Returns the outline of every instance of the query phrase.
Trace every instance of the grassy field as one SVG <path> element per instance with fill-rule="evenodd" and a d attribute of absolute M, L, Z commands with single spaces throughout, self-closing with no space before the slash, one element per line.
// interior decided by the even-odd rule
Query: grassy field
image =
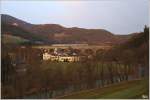
<path fill-rule="evenodd" d="M 21 43 L 29 41 L 27 40 L 17 36 L 9 35 L 2 35 L 2 42 L 5 43 Z"/>
<path fill-rule="evenodd" d="M 60 98 L 65 99 L 97 99 L 99 98 L 106 99 L 104 98 L 109 99 L 123 99 L 142 98 L 143 93 L 144 95 L 148 95 L 148 88 L 149 90 L 148 84 L 148 80 L 144 79 L 142 80 L 136 80 L 132 81 L 124 82 L 117 84 L 112 85 L 107 87 L 96 89 L 89 90 L 83 91 L 82 91 L 68 95 L 60 97 Z"/>

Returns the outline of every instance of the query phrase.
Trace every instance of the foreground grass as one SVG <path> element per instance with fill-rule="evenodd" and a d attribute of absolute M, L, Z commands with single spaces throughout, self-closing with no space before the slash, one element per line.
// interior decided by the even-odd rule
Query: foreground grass
<path fill-rule="evenodd" d="M 104 98 L 109 99 L 125 99 L 138 98 L 142 98 L 142 96 L 143 94 L 148 95 L 148 88 L 149 90 L 148 84 L 148 80 L 144 79 L 142 80 L 136 80 L 132 81 L 124 82 L 110 86 L 102 88 L 89 90 L 79 92 L 68 95 L 61 97 L 59 98 L 68 99 L 92 99 L 101 98 L 106 99 Z"/>

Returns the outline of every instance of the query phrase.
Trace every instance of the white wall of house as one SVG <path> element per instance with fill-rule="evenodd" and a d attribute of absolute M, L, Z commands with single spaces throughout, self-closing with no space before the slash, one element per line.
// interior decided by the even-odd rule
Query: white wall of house
<path fill-rule="evenodd" d="M 66 61 L 70 62 L 79 61 L 80 60 L 78 56 L 54 56 L 48 53 L 43 53 L 43 60 L 48 60 L 55 61 L 59 61 L 63 62 Z"/>
<path fill-rule="evenodd" d="M 51 57 L 51 55 L 47 53 L 43 53 L 43 60 L 49 60 Z"/>

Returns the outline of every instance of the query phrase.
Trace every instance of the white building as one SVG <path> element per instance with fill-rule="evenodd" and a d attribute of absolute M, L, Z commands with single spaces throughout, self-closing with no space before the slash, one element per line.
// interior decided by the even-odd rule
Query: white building
<path fill-rule="evenodd" d="M 76 62 L 80 60 L 78 56 L 60 56 L 59 59 L 59 61 L 64 62 Z"/>
<path fill-rule="evenodd" d="M 52 55 L 48 53 L 43 53 L 43 60 L 57 61 L 64 62 L 75 62 L 80 60 L 80 57 L 78 56 L 66 56 L 58 55 L 60 56 L 56 55 Z"/>
<path fill-rule="evenodd" d="M 51 57 L 52 56 L 48 53 L 44 53 L 43 56 L 43 60 L 49 60 Z"/>

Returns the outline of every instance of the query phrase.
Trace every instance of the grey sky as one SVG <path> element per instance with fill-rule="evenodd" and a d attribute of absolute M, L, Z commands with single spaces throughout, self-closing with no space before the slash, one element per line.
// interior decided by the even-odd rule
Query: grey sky
<path fill-rule="evenodd" d="M 148 25 L 148 10 L 149 0 L 94 0 L 89 1 L 91 0 L 84 1 L 86 0 L 78 1 L 80 0 L 69 1 L 65 0 L 63 1 L 59 0 L 55 1 L 24 1 L 5 1 L 3 0 L 1 4 L 1 13 L 6 14 L 8 14 L 26 21 L 31 23 L 36 24 L 52 23 L 59 24 L 66 27 L 75 27 L 101 29 L 105 29 L 113 33 L 118 34 L 128 34 L 134 32 L 139 32 L 143 30 L 144 25 Z"/>

